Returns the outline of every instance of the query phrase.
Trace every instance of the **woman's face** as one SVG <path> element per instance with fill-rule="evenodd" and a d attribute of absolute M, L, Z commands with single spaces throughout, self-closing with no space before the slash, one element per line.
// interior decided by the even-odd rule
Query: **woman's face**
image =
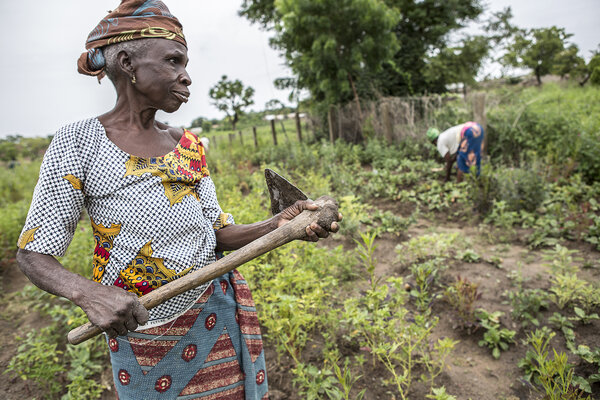
<path fill-rule="evenodd" d="M 186 70 L 188 60 L 186 46 L 172 40 L 162 39 L 153 39 L 151 45 L 144 56 L 136 57 L 131 61 L 135 72 L 136 82 L 133 86 L 143 107 L 148 106 L 162 110 L 169 113 L 176 111 L 182 103 L 187 102 L 190 94 L 188 87 L 192 82 Z"/>

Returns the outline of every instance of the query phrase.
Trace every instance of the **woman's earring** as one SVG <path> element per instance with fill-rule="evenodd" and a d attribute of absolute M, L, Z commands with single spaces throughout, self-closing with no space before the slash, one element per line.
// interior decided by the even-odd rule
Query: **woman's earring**
<path fill-rule="evenodd" d="M 132 75 L 131 80 L 132 84 L 136 84 L 136 79 L 135 75 Z"/>

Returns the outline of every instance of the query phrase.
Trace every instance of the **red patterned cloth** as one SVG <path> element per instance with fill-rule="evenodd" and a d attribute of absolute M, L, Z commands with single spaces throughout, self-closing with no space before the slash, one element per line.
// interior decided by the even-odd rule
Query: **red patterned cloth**
<path fill-rule="evenodd" d="M 197 398 L 227 400 L 268 399 L 268 388 L 262 341 L 256 310 L 246 282 L 240 272 L 234 271 L 216 279 L 198 301 L 194 307 L 171 323 L 132 333 L 108 341 L 116 389 L 120 399 L 193 399 Z"/>

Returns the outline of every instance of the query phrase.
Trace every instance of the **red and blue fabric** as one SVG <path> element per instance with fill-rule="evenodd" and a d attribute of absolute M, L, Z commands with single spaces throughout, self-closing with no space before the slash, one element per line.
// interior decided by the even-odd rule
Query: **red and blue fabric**
<path fill-rule="evenodd" d="M 475 122 L 466 122 L 461 131 L 461 136 L 457 158 L 457 166 L 463 173 L 470 173 L 471 167 L 476 166 L 478 176 L 480 172 L 481 156 L 483 145 L 484 131 L 481 125 Z"/>

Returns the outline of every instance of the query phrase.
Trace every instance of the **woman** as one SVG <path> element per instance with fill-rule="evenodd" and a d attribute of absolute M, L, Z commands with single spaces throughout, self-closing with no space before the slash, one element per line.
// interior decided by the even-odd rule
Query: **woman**
<path fill-rule="evenodd" d="M 478 175 L 480 170 L 481 156 L 484 144 L 484 132 L 482 126 L 475 122 L 468 122 L 451 127 L 440 134 L 439 130 L 435 128 L 429 128 L 426 134 L 427 138 L 436 146 L 445 163 L 445 182 L 449 181 L 452 166 L 455 160 L 458 168 L 457 177 L 457 183 L 462 182 L 464 173 L 469 173 L 472 166 L 476 166 Z"/>
<path fill-rule="evenodd" d="M 86 45 L 87 50 L 78 61 L 79 72 L 101 78 L 106 74 L 117 89 L 117 102 L 112 110 L 100 116 L 65 126 L 57 132 L 45 156 L 27 220 L 19 241 L 17 258 L 22 271 L 40 288 L 71 300 L 85 311 L 90 320 L 107 334 L 116 389 L 120 399 L 155 399 L 196 398 L 259 399 L 268 397 L 264 355 L 256 311 L 245 280 L 238 272 L 232 272 L 172 299 L 148 312 L 138 303 L 139 296 L 215 261 L 215 252 L 237 249 L 284 224 L 306 209 L 317 209 L 313 202 L 299 202 L 268 220 L 248 225 L 235 225 L 232 216 L 221 211 L 206 164 L 201 140 L 190 132 L 167 126 L 155 120 L 156 110 L 174 112 L 188 99 L 191 80 L 186 71 L 187 49 L 181 25 L 162 2 L 155 0 L 124 0 L 119 7 L 102 20 L 89 36 Z M 90 217 L 96 244 L 93 257 L 93 280 L 88 280 L 63 268 L 53 256 L 63 256 L 70 242 L 84 205 Z M 306 228 L 306 239 L 314 242 L 330 233 L 315 224 Z M 336 232 L 339 226 L 334 221 L 329 230 Z"/>

